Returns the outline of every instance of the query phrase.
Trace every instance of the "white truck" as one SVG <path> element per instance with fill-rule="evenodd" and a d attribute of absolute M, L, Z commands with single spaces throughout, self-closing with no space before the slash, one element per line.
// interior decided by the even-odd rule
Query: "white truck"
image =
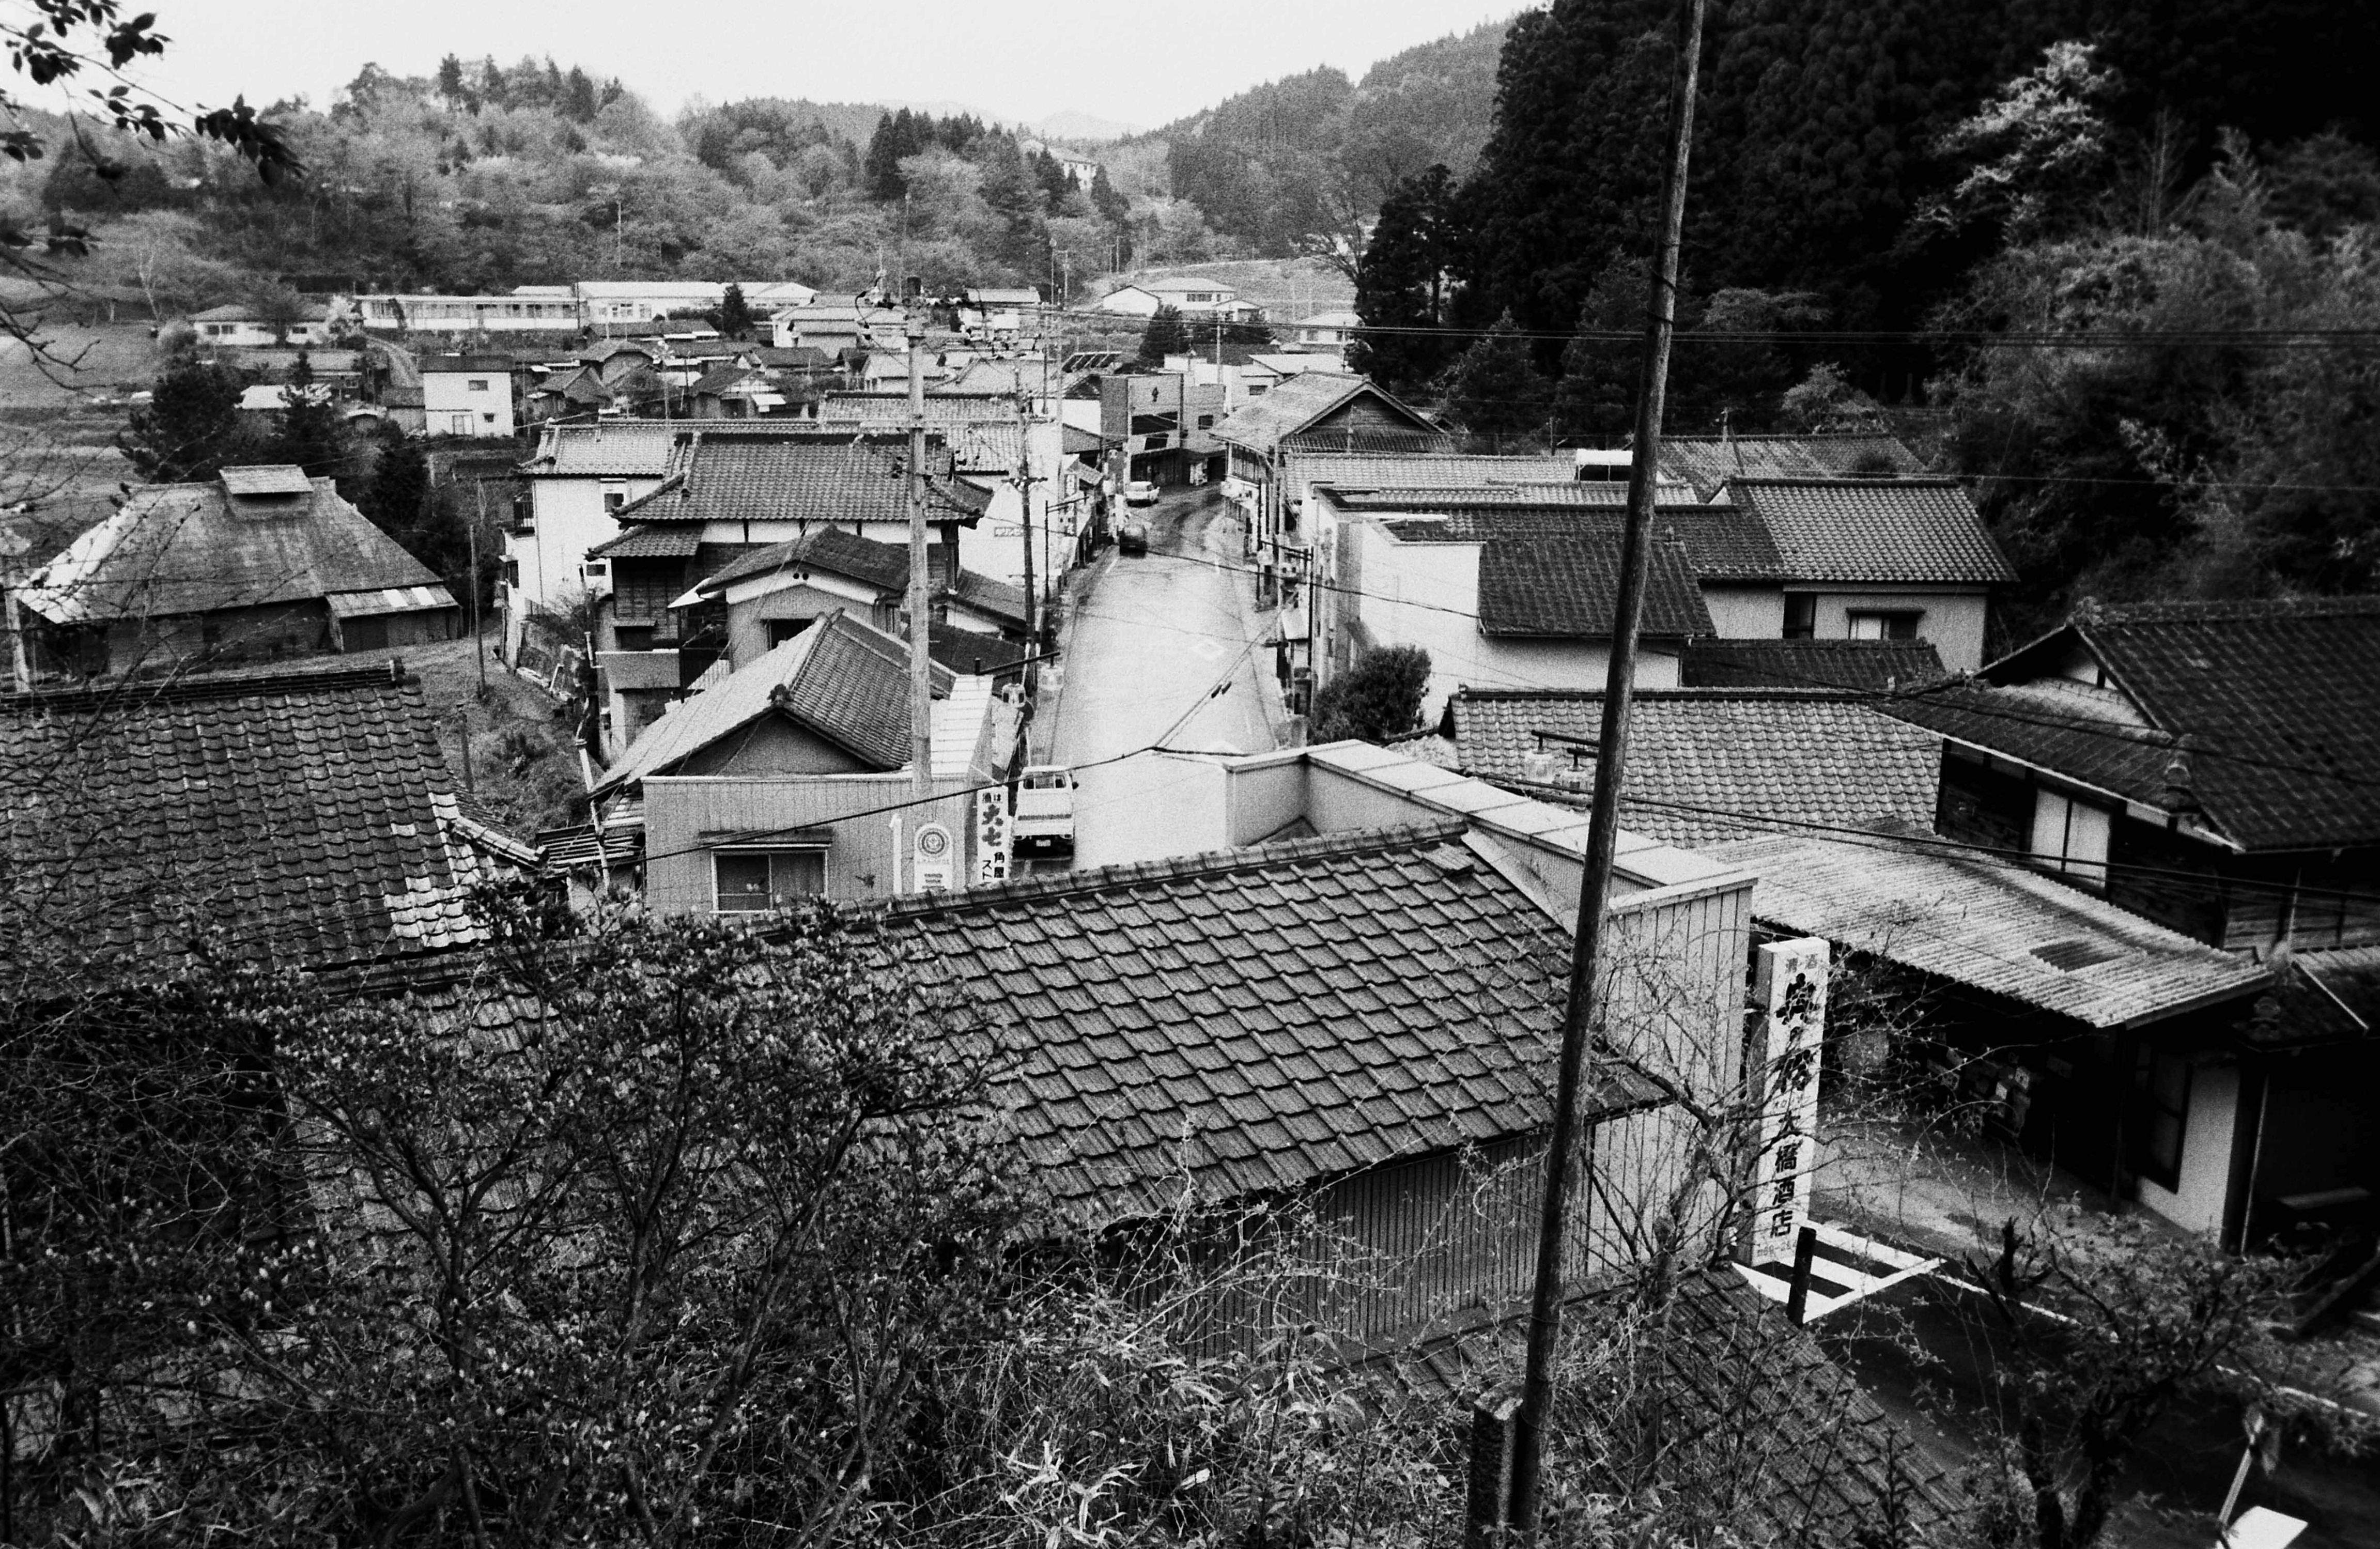
<path fill-rule="evenodd" d="M 1064 766 L 1029 766 L 1021 770 L 1016 781 L 1013 821 L 1014 851 L 1016 856 L 1071 856 L 1075 850 L 1075 779 Z"/>

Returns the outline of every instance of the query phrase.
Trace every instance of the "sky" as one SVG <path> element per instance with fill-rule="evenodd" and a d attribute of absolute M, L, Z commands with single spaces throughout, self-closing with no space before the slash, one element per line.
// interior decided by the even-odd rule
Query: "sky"
<path fill-rule="evenodd" d="M 397 75 L 430 74 L 444 53 L 511 62 L 528 54 L 621 81 L 667 115 L 696 96 L 715 103 L 752 96 L 964 104 L 1006 121 L 1031 122 L 1065 109 L 1151 128 L 1261 82 L 1330 64 L 1356 78 L 1378 57 L 1525 8 L 1508 0 L 1197 0 L 1190 6 L 1129 6 L 1118 0 L 908 0 L 899 4 L 771 0 L 575 0 L 570 5 L 511 0 L 152 0 L 170 49 L 137 78 L 183 106 L 222 106 L 240 93 L 259 105 L 301 92 L 319 108 L 369 60 Z"/>

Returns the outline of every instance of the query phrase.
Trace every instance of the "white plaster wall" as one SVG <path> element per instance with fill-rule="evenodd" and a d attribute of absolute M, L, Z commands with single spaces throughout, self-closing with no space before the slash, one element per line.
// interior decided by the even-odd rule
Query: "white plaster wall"
<path fill-rule="evenodd" d="M 584 589 L 580 569 L 589 549 L 620 536 L 621 525 L 603 506 L 604 480 L 591 478 L 546 478 L 528 480 L 535 531 L 504 533 L 504 558 L 518 562 L 519 586 L 504 587 L 504 605 L 506 623 L 505 653 L 509 660 L 516 656 L 528 611 L 540 607 L 560 611 L 573 604 Z M 659 479 L 649 478 L 613 481 L 631 502 L 655 488 Z"/>
<path fill-rule="evenodd" d="M 1702 587 L 1704 600 L 1719 638 L 1775 639 L 1782 637 L 1784 623 L 1784 594 L 1781 587 L 1729 586 L 1706 583 Z"/>
<path fill-rule="evenodd" d="M 1814 630 L 1816 638 L 1838 639 L 1850 637 L 1849 613 L 1853 611 L 1920 611 L 1919 635 L 1933 644 L 1945 667 L 1954 672 L 1978 670 L 1984 660 L 1988 594 L 1978 591 L 1962 592 L 1913 588 L 1849 592 L 1823 592 L 1815 594 Z"/>
<path fill-rule="evenodd" d="M 2220 1231 L 2229 1180 L 2234 1128 L 2239 1109 L 2239 1071 L 2236 1067 L 2199 1065 L 2193 1068 L 2177 1189 L 2169 1191 L 2143 1178 L 2137 1185 L 2140 1200 L 2161 1216 L 2190 1231 Z"/>
<path fill-rule="evenodd" d="M 429 371 L 422 373 L 424 410 L 431 435 L 453 434 L 451 417 L 455 414 L 470 415 L 469 435 L 476 437 L 509 437 L 515 432 L 510 376 L 506 371 L 492 370 L 476 373 Z M 481 380 L 489 384 L 483 391 L 470 391 L 468 382 Z M 495 417 L 492 423 L 481 417 L 490 413 Z"/>

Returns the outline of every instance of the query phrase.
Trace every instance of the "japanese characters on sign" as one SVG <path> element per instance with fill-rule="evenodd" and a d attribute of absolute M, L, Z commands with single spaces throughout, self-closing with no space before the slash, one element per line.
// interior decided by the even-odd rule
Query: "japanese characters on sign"
<path fill-rule="evenodd" d="M 1758 1122 L 1746 1260 L 1755 1265 L 1793 1258 L 1799 1231 L 1806 1219 L 1809 1190 L 1815 1174 L 1820 1063 L 1829 962 L 1829 945 L 1820 938 L 1802 938 L 1765 945 L 1757 949 L 1755 994 L 1763 1023 L 1753 1041 L 1756 1065 L 1750 1073 Z"/>
<path fill-rule="evenodd" d="M 978 885 L 1005 881 L 1012 874 L 1013 841 L 1008 788 L 995 783 L 976 792 L 976 853 L 973 880 Z"/>

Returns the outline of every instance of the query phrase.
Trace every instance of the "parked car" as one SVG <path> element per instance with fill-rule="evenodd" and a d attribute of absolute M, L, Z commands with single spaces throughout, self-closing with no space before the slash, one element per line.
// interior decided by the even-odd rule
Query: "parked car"
<path fill-rule="evenodd" d="M 1126 503 L 1135 506 L 1154 504 L 1159 500 L 1159 488 L 1153 481 L 1136 480 L 1126 483 L 1124 492 Z"/>
<path fill-rule="evenodd" d="M 1064 766 L 1032 766 L 1020 770 L 1014 793 L 1012 832 L 1014 854 L 1071 856 L 1075 850 L 1074 779 Z"/>
<path fill-rule="evenodd" d="M 1121 554 L 1147 554 L 1148 536 L 1147 526 L 1138 522 L 1126 522 L 1118 529 L 1117 547 Z"/>

